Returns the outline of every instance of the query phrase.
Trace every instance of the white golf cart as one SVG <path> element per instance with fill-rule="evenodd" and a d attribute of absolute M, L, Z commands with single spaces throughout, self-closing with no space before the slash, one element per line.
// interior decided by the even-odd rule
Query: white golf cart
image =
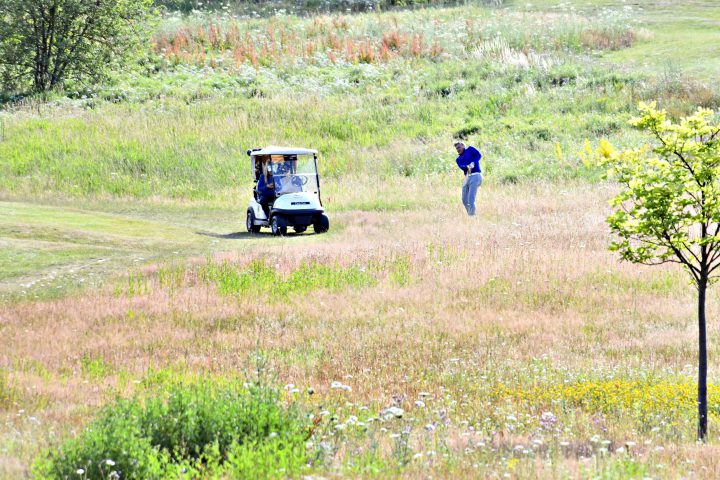
<path fill-rule="evenodd" d="M 292 227 L 296 233 L 303 233 L 311 224 L 317 234 L 329 231 L 329 219 L 324 213 L 320 195 L 320 185 L 317 167 L 317 151 L 312 149 L 280 147 L 273 147 L 258 149 L 250 149 L 246 151 L 250 157 L 255 187 L 253 199 L 248 204 L 246 226 L 249 233 L 259 233 L 262 227 L 270 227 L 274 235 L 286 235 L 288 227 Z M 270 188 L 270 195 L 265 197 L 257 190 L 261 175 L 265 175 L 264 181 Z"/>

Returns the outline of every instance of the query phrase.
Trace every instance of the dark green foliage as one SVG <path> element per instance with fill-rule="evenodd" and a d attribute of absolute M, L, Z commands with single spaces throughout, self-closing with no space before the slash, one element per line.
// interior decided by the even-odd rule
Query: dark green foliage
<path fill-rule="evenodd" d="M 212 11 L 225 10 L 243 14 L 252 13 L 268 15 L 280 10 L 300 14 L 319 12 L 358 12 L 410 8 L 459 5 L 465 2 L 458 0 L 203 0 L 155 0 L 155 4 L 168 10 L 188 13 L 194 10 L 208 10 Z M 487 5 L 498 6 L 504 4 L 503 0 L 483 0 L 479 3 Z"/>
<path fill-rule="evenodd" d="M 62 86 L 68 79 L 82 82 L 93 82 L 104 77 L 110 68 L 119 64 L 141 43 L 141 33 L 144 21 L 150 13 L 151 0 L 107 0 L 103 1 L 87 0 L 0 0 L 0 78 L 2 92 L 27 91 L 43 92 Z"/>
<path fill-rule="evenodd" d="M 247 465 L 247 458 L 257 458 L 269 452 L 276 452 L 283 462 L 285 473 L 299 469 L 305 462 L 304 444 L 306 433 L 298 413 L 295 409 L 286 410 L 278 402 L 278 393 L 274 390 L 254 385 L 247 387 L 235 382 L 219 383 L 203 381 L 190 384 L 177 384 L 144 401 L 138 398 L 120 400 L 104 408 L 79 436 L 40 457 L 33 468 L 39 478 L 74 478 L 79 468 L 84 471 L 85 478 L 107 478 L 114 470 L 123 478 L 164 478 L 182 470 L 202 476 L 234 469 L 244 472 L 253 477 L 275 477 L 278 464 L 269 461 Z"/>
<path fill-rule="evenodd" d="M 481 131 L 481 126 L 474 124 L 468 125 L 460 129 L 455 132 L 455 137 L 462 140 L 467 140 L 471 135 L 475 135 Z"/>

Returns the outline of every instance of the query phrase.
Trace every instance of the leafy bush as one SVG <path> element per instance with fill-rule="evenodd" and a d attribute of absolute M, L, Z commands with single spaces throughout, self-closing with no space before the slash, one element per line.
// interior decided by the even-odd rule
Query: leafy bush
<path fill-rule="evenodd" d="M 175 472 L 194 472 L 200 476 L 223 472 L 226 468 L 247 474 L 247 478 L 284 476 L 298 470 L 304 463 L 305 428 L 296 409 L 284 409 L 278 402 L 278 393 L 274 390 L 254 385 L 247 387 L 233 382 L 219 383 L 204 381 L 195 383 L 173 385 L 157 396 L 146 399 L 121 399 L 103 409 L 78 437 L 67 441 L 56 450 L 44 453 L 34 464 L 34 473 L 41 478 L 74 478 L 81 469 L 85 478 L 107 478 L 114 475 L 120 478 L 165 478 Z"/>

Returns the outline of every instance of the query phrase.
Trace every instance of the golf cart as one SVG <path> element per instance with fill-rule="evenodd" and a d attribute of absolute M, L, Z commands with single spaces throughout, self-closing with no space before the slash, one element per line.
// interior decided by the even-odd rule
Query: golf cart
<path fill-rule="evenodd" d="M 317 151 L 303 148 L 267 147 L 262 149 L 250 149 L 246 151 L 250 158 L 254 182 L 254 197 L 248 204 L 246 226 L 249 233 L 259 233 L 262 227 L 270 227 L 274 235 L 286 235 L 288 227 L 292 227 L 296 233 L 303 233 L 311 224 L 317 234 L 329 231 L 329 219 L 324 213 L 320 195 L 320 187 L 317 166 Z"/>

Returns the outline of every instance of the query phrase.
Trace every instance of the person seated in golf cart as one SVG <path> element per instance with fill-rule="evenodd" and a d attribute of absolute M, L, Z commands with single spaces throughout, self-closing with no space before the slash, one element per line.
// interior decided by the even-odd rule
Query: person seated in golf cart
<path fill-rule="evenodd" d="M 272 173 L 268 167 L 267 162 L 262 163 L 261 171 L 256 188 L 257 192 L 258 202 L 267 216 L 269 212 L 270 205 L 274 202 L 276 195 L 275 186 L 273 180 Z"/>

